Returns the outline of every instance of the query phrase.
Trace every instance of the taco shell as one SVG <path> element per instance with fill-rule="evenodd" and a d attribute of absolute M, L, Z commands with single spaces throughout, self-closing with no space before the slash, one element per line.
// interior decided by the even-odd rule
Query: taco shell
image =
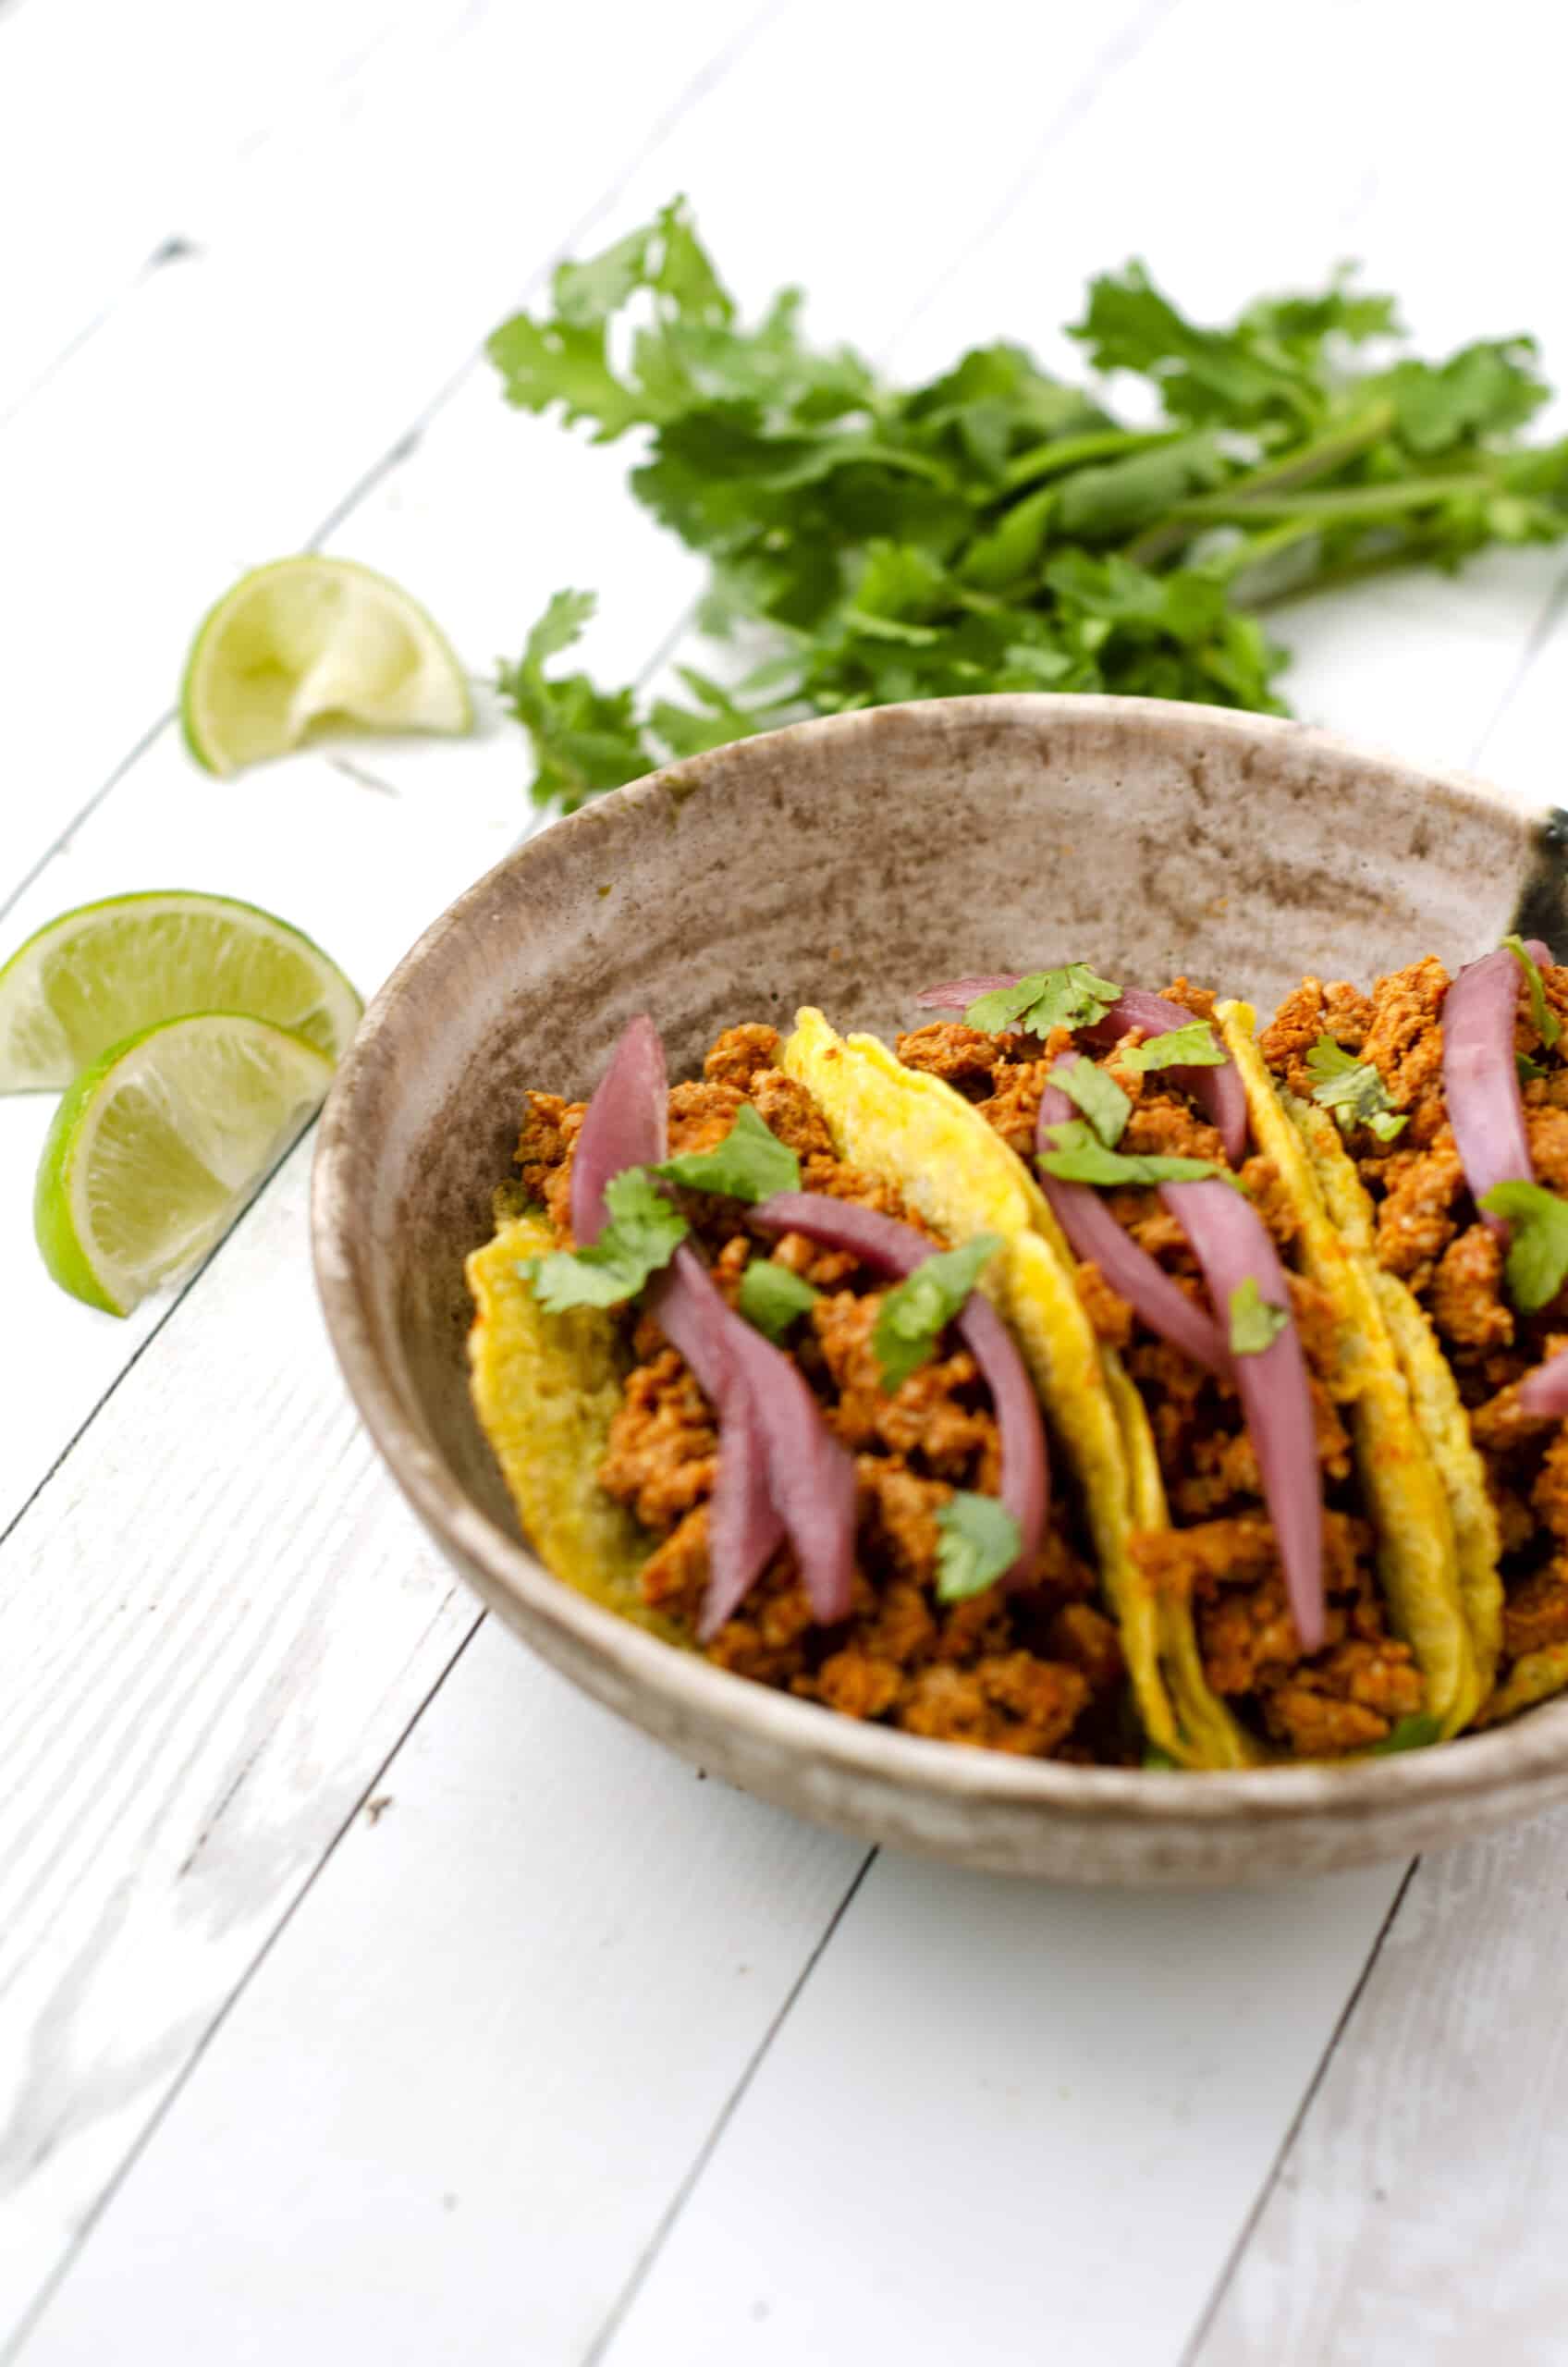
<path fill-rule="evenodd" d="M 816 1099 L 841 1158 L 895 1182 L 908 1205 L 958 1245 L 986 1231 L 1001 1235 L 1005 1246 L 980 1282 L 1010 1321 L 1081 1489 L 1107 1597 L 1116 1617 L 1139 1711 L 1151 1742 L 1184 1764 L 1213 1765 L 1213 1738 L 1193 1730 L 1187 1701 L 1175 1699 L 1165 1663 L 1169 1642 L 1160 1607 L 1131 1558 L 1133 1477 L 1110 1372 L 1076 1290 L 1070 1253 L 1044 1196 L 1020 1160 L 955 1090 L 941 1080 L 905 1069 L 881 1041 L 863 1035 L 840 1039 L 818 1010 L 806 1007 L 783 1048 L 779 1064 Z"/>
<path fill-rule="evenodd" d="M 599 1487 L 597 1477 L 621 1393 L 623 1370 L 614 1320 L 605 1311 L 583 1307 L 555 1316 L 543 1311 L 518 1269 L 520 1261 L 555 1247 L 555 1233 L 544 1216 L 527 1215 L 504 1222 L 493 1239 L 466 1259 L 466 1275 L 476 1311 L 469 1337 L 472 1398 L 529 1540 L 553 1575 L 615 1612 L 670 1640 L 682 1641 L 675 1625 L 643 1603 L 638 1576 L 655 1543 L 623 1505 Z"/>
<path fill-rule="evenodd" d="M 1273 1161 L 1300 1216 L 1303 1268 L 1340 1312 L 1343 1358 L 1341 1384 L 1365 1497 L 1376 1518 L 1380 1581 L 1398 1633 L 1410 1646 L 1427 1685 L 1426 1709 L 1446 1739 L 1469 1722 L 1485 1693 L 1462 1594 L 1455 1527 L 1432 1442 L 1418 1419 L 1413 1390 L 1392 1338 L 1369 1257 L 1360 1253 L 1343 1173 L 1329 1158 L 1318 1119 L 1337 1136 L 1328 1114 L 1277 1089 L 1257 1049 L 1252 1006 L 1231 1001 L 1217 1007 L 1221 1034 L 1244 1082 L 1256 1142 Z M 1348 1181 L 1361 1193 L 1353 1168 Z"/>

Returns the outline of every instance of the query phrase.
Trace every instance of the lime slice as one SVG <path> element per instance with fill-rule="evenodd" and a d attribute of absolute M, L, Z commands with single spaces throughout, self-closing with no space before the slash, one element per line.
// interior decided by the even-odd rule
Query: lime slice
<path fill-rule="evenodd" d="M 319 1105 L 331 1083 L 332 1063 L 314 1047 L 262 1019 L 208 1012 L 165 1022 L 116 1047 L 78 1079 L 63 1099 L 44 1146 L 35 1189 L 35 1233 L 49 1273 L 63 1288 L 92 1306 L 124 1316 L 149 1291 L 195 1262 L 220 1237 L 279 1155 Z"/>
<path fill-rule="evenodd" d="M 317 719 L 335 717 L 379 730 L 461 734 L 472 724 L 468 685 L 451 648 L 430 618 L 397 584 L 355 562 L 304 554 L 263 566 L 242 578 L 206 615 L 193 641 L 181 690 L 181 719 L 188 746 L 207 769 L 225 775 L 296 748 Z"/>
<path fill-rule="evenodd" d="M 287 1027 L 336 1061 L 359 1022 L 361 1002 L 348 979 L 310 939 L 273 915 L 239 901 L 191 892 L 168 891 L 116 897 L 69 911 L 36 932 L 0 970 L 0 1092 L 61 1088 L 108 1048 L 165 1018 L 204 1011 L 239 1011 Z"/>

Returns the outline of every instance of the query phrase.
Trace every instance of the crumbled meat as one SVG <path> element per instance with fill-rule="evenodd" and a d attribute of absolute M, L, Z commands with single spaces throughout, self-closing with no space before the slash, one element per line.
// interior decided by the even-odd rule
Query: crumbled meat
<path fill-rule="evenodd" d="M 1200 1650 L 1210 1685 L 1225 1698 L 1256 1699 L 1269 1735 L 1300 1756 L 1331 1756 L 1383 1738 L 1398 1720 L 1421 1709 L 1422 1681 L 1408 1647 L 1386 1635 L 1382 1604 L 1369 1576 L 1371 1536 L 1367 1524 L 1330 1511 L 1325 1517 L 1326 1647 L 1310 1660 L 1304 1660 L 1281 1578 L 1272 1528 L 1265 1516 L 1251 1515 L 1133 1538 L 1134 1555 L 1158 1587 L 1194 1599 Z"/>
<path fill-rule="evenodd" d="M 898 1723 L 910 1733 L 934 1739 L 969 1743 L 1020 1755 L 1047 1756 L 1070 1735 L 1089 1697 L 1089 1686 L 1079 1669 L 1039 1661 L 1026 1651 L 987 1657 L 967 1670 L 941 1664 L 920 1672 L 908 1685 L 900 1704 Z"/>
<path fill-rule="evenodd" d="M 1064 1605 L 1054 1614 L 1048 1633 L 1053 1657 L 1080 1668 L 1093 1695 L 1112 1694 L 1125 1677 L 1125 1665 L 1119 1635 L 1113 1623 L 1090 1604 L 1080 1602 Z"/>
<path fill-rule="evenodd" d="M 746 1093 L 758 1073 L 776 1068 L 780 1043 L 778 1031 L 770 1025 L 748 1024 L 724 1030 L 704 1058 L 704 1076 L 708 1082 L 732 1085 Z"/>
<path fill-rule="evenodd" d="M 1453 1346 L 1482 1351 L 1512 1343 L 1515 1320 L 1502 1295 L 1503 1249 L 1496 1232 L 1477 1222 L 1458 1235 L 1442 1254 L 1431 1279 L 1430 1311 L 1439 1332 Z"/>
<path fill-rule="evenodd" d="M 1146 1088 L 1133 1103 L 1119 1148 L 1128 1155 L 1174 1156 L 1210 1160 L 1224 1165 L 1223 1143 L 1217 1130 L 1195 1111 L 1193 1106 L 1172 1089 L 1150 1090 Z"/>
<path fill-rule="evenodd" d="M 567 1246 L 571 1241 L 570 1197 L 570 1159 L 587 1106 L 581 1103 L 570 1104 L 554 1095 L 530 1091 L 525 1098 L 526 1109 L 515 1156 L 523 1189 L 531 1199 L 543 1204 Z"/>
<path fill-rule="evenodd" d="M 978 1104 L 979 1112 L 1010 1147 L 1031 1162 L 1035 1152 L 1040 1105 L 1051 1063 L 1048 1058 L 1017 1063 L 1000 1062 L 994 1073 L 992 1096 Z"/>
<path fill-rule="evenodd" d="M 872 1341 L 883 1302 L 880 1291 L 861 1295 L 844 1290 L 816 1302 L 809 1317 L 839 1397 L 828 1417 L 841 1441 L 854 1451 L 878 1443 L 899 1457 L 913 1459 L 937 1477 L 956 1480 L 963 1472 L 977 1468 L 981 1491 L 994 1492 L 999 1475 L 999 1446 L 993 1414 L 981 1408 L 978 1369 L 971 1354 L 963 1349 L 922 1366 L 889 1394 L 884 1390 L 882 1367 Z"/>
<path fill-rule="evenodd" d="M 772 1133 L 802 1159 L 834 1159 L 833 1147 L 827 1124 L 806 1088 L 776 1069 L 760 1070 L 750 1081 L 749 1092 L 753 1106 Z"/>
<path fill-rule="evenodd" d="M 1286 999 L 1258 1040 L 1264 1061 L 1299 1098 L 1309 1098 L 1316 1080 L 1305 1066 L 1305 1056 L 1325 1034 L 1343 1049 L 1358 1053 L 1373 1015 L 1370 1000 L 1347 983 L 1324 983 L 1309 975 Z"/>
<path fill-rule="evenodd" d="M 693 1376 L 674 1349 L 667 1347 L 631 1373 L 611 1426 L 607 1450 L 599 1472 L 600 1484 L 610 1493 L 631 1505 L 643 1525 L 655 1530 L 666 1528 L 712 1491 L 718 1441 L 710 1411 Z"/>
<path fill-rule="evenodd" d="M 1398 1152 L 1380 1163 L 1385 1196 L 1378 1208 L 1376 1243 L 1379 1261 L 1388 1270 L 1407 1280 L 1418 1294 L 1426 1288 L 1439 1260 L 1459 1229 L 1453 1211 L 1465 1190 L 1463 1168 L 1450 1131 L 1444 1130 L 1445 1138 L 1429 1149 Z"/>
<path fill-rule="evenodd" d="M 1093 1260 L 1080 1262 L 1076 1269 L 1077 1291 L 1098 1340 L 1118 1349 L 1126 1349 L 1133 1336 L 1133 1314 L 1131 1306 L 1111 1288 Z"/>
<path fill-rule="evenodd" d="M 1568 1561 L 1559 1555 L 1507 1592 L 1503 1616 L 1503 1645 L 1505 1653 L 1511 1660 L 1568 1639 Z"/>
<path fill-rule="evenodd" d="M 668 1140 L 670 1156 L 696 1155 L 712 1149 L 728 1135 L 746 1096 L 734 1085 L 696 1080 L 674 1085 L 668 1096 Z"/>
<path fill-rule="evenodd" d="M 1002 1038 L 955 1022 L 937 1022 L 897 1036 L 895 1048 L 898 1058 L 906 1067 L 940 1078 L 970 1098 L 980 1098 L 989 1090 L 993 1074 L 1000 1060 Z"/>

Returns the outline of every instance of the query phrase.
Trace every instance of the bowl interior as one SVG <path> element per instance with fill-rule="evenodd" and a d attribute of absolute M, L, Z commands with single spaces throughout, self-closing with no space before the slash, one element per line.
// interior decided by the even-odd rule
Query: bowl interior
<path fill-rule="evenodd" d="M 514 852 L 428 931 L 374 1006 L 333 1091 L 318 1157 L 317 1246 L 329 1317 L 352 1386 L 417 1505 L 447 1539 L 459 1497 L 512 1542 L 497 1558 L 470 1538 L 461 1551 L 495 1600 L 518 1588 L 517 1523 L 468 1403 L 462 1257 L 491 1231 L 493 1192 L 508 1175 L 525 1088 L 584 1096 L 631 1014 L 654 1013 L 679 1077 L 721 1027 L 750 1017 L 787 1024 L 799 1002 L 819 1002 L 836 1025 L 891 1034 L 911 1022 L 911 996 L 936 976 L 1087 960 L 1116 979 L 1158 987 L 1181 973 L 1253 1000 L 1263 1012 L 1301 975 L 1362 979 L 1430 951 L 1456 965 L 1519 925 L 1563 941 L 1563 862 L 1550 826 L 1532 824 L 1462 780 L 1437 778 L 1290 723 L 1133 701 L 1007 696 L 893 708 L 812 724 L 717 752 L 600 802 Z"/>

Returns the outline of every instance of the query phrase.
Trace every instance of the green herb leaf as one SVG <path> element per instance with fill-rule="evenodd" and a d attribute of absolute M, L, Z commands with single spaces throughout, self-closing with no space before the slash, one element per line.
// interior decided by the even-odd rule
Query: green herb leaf
<path fill-rule="evenodd" d="M 611 694 L 598 691 L 585 673 L 547 679 L 545 663 L 576 643 L 597 603 L 592 594 L 564 591 L 555 594 L 529 634 L 522 657 L 515 666 L 499 665 L 499 693 L 530 734 L 537 766 L 530 794 L 535 803 L 570 812 L 602 790 L 623 783 L 652 768 L 655 762 L 634 717 L 635 693 L 631 688 Z"/>
<path fill-rule="evenodd" d="M 1098 1140 L 1112 1149 L 1120 1140 L 1133 1108 L 1129 1097 L 1108 1073 L 1087 1059 L 1080 1057 L 1056 1061 L 1049 1073 L 1048 1081 L 1061 1090 L 1084 1113 Z"/>
<path fill-rule="evenodd" d="M 739 1310 L 745 1319 L 775 1343 L 780 1343 L 792 1326 L 820 1297 L 819 1292 L 784 1266 L 770 1258 L 753 1258 L 745 1269 L 739 1295 Z"/>
<path fill-rule="evenodd" d="M 532 1284 L 542 1309 L 554 1315 L 579 1306 L 609 1307 L 634 1296 L 654 1272 L 665 1267 L 690 1230 L 685 1220 L 658 1189 L 648 1170 L 634 1167 L 611 1179 L 604 1196 L 609 1220 L 594 1245 L 573 1252 L 555 1251 L 520 1262 L 518 1271 Z"/>
<path fill-rule="evenodd" d="M 935 1515 L 939 1534 L 936 1567 L 937 1598 L 944 1602 L 961 1601 L 986 1590 L 1013 1565 L 1022 1549 L 1022 1537 L 1016 1518 L 995 1498 L 959 1490 Z"/>
<path fill-rule="evenodd" d="M 1515 1052 L 1516 1072 L 1521 1085 L 1540 1079 L 1548 1073 L 1544 1065 L 1526 1054 Z"/>
<path fill-rule="evenodd" d="M 1175 1156 L 1124 1154 L 1106 1147 L 1088 1125 L 1074 1120 L 1047 1129 L 1052 1147 L 1039 1156 L 1038 1164 L 1042 1171 L 1059 1180 L 1089 1184 L 1107 1188 L 1190 1181 L 1216 1175 L 1229 1178 L 1227 1170 L 1216 1162 Z"/>
<path fill-rule="evenodd" d="M 1502 942 L 1513 954 L 1524 973 L 1527 984 L 1533 1023 L 1543 1045 L 1549 1049 L 1557 1043 L 1562 1032 L 1561 1023 L 1547 1002 L 1543 983 L 1538 967 L 1518 934 L 1506 936 Z"/>
<path fill-rule="evenodd" d="M 1441 1721 L 1428 1713 L 1414 1713 L 1399 1720 L 1385 1738 L 1370 1748 L 1367 1755 L 1388 1755 L 1412 1749 L 1426 1748 L 1441 1740 Z"/>
<path fill-rule="evenodd" d="M 1074 963 L 1062 968 L 1027 975 L 1011 987 L 998 989 L 979 998 L 965 1012 L 965 1024 L 982 1032 L 999 1033 L 1015 1028 L 1042 1036 L 1058 1024 L 1076 1029 L 1096 1023 L 1121 994 L 1121 986 L 1098 977 L 1087 964 Z"/>
<path fill-rule="evenodd" d="M 1121 1064 L 1141 1073 L 1179 1066 L 1223 1066 L 1229 1057 L 1209 1023 L 1196 1019 L 1190 1024 L 1150 1037 L 1136 1046 L 1122 1050 L 1117 1055 Z"/>
<path fill-rule="evenodd" d="M 1248 1275 L 1230 1293 L 1230 1347 L 1235 1355 L 1259 1355 L 1266 1351 L 1291 1320 L 1290 1310 L 1264 1299 L 1255 1277 Z"/>
<path fill-rule="evenodd" d="M 1178 1772 L 1181 1764 L 1176 1759 L 1158 1746 L 1149 1743 L 1145 1746 L 1142 1761 L 1143 1768 L 1149 1772 Z"/>
<path fill-rule="evenodd" d="M 797 1155 L 773 1134 L 754 1107 L 749 1102 L 741 1105 L 727 1135 L 709 1151 L 671 1158 L 651 1171 L 657 1176 L 687 1188 L 757 1203 L 779 1192 L 792 1192 L 800 1189 L 800 1169 Z"/>
<path fill-rule="evenodd" d="M 1387 1142 L 1396 1137 L 1407 1122 L 1406 1114 L 1394 1111 L 1378 1070 L 1371 1063 L 1359 1062 L 1325 1033 L 1309 1049 L 1305 1060 L 1307 1072 L 1315 1080 L 1311 1098 L 1332 1110 L 1342 1131 L 1349 1134 L 1357 1123 L 1366 1123 L 1379 1140 Z"/>
<path fill-rule="evenodd" d="M 932 1358 L 943 1330 L 961 1311 L 986 1264 L 1002 1245 L 1001 1236 L 984 1233 L 960 1248 L 933 1254 L 885 1295 L 872 1336 L 872 1347 L 880 1367 L 883 1392 L 892 1395 L 905 1380 Z"/>
<path fill-rule="evenodd" d="M 1507 1180 L 1485 1195 L 1478 1204 L 1484 1212 L 1504 1219 L 1512 1228 L 1505 1263 L 1505 1282 L 1514 1305 L 1522 1313 L 1535 1313 L 1553 1300 L 1568 1276 L 1568 1203 L 1539 1184 L 1525 1180 Z"/>
<path fill-rule="evenodd" d="M 1491 545 L 1557 541 L 1568 531 L 1568 439 L 1532 448 L 1519 436 L 1546 394 L 1529 338 L 1477 340 L 1447 358 L 1359 359 L 1364 341 L 1402 337 L 1391 301 L 1337 275 L 1320 288 L 1256 301 L 1219 325 L 1193 321 L 1134 264 L 1094 281 L 1078 335 L 1098 371 L 1133 374 L 1164 414 L 1161 424 L 1122 425 L 1096 390 L 1059 382 L 1015 343 L 981 345 L 920 386 L 888 385 L 856 352 L 806 342 L 798 291 L 785 290 L 756 320 L 741 320 L 680 199 L 594 257 L 557 268 L 547 310 L 505 322 L 489 347 L 510 402 L 585 425 L 600 443 L 641 429 L 646 448 L 631 478 L 634 497 L 708 562 L 702 630 L 767 641 L 790 669 L 788 699 L 716 681 L 648 704 L 576 674 L 549 682 L 524 660 L 501 679 L 537 751 L 536 800 L 567 807 L 655 766 L 801 717 L 983 691 L 1112 693 L 1284 712 L 1274 685 L 1287 658 L 1251 612 L 1269 601 L 1409 564 L 1454 569 Z"/>

